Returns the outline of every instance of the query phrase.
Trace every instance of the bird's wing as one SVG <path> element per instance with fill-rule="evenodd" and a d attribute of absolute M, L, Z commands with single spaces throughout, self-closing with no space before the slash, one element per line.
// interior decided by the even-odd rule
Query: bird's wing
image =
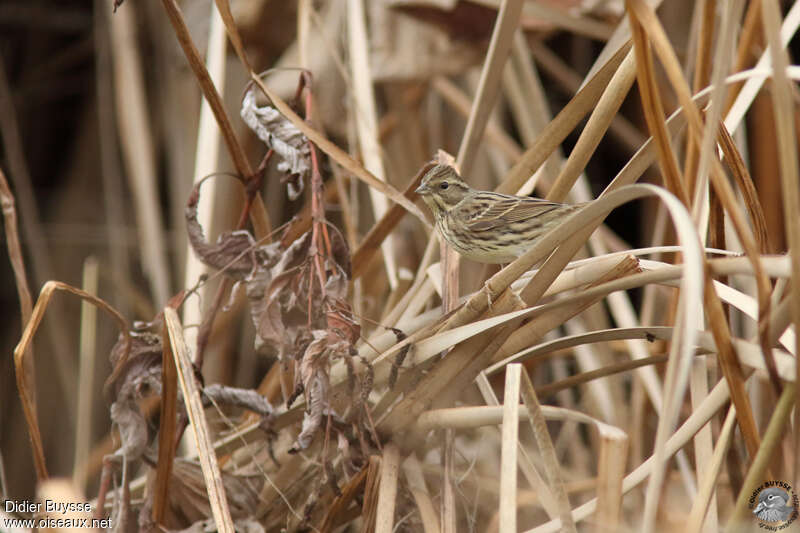
<path fill-rule="evenodd" d="M 498 228 L 510 223 L 530 219 L 536 217 L 563 206 L 563 204 L 533 198 L 509 196 L 492 193 L 475 197 L 472 205 L 473 209 L 485 203 L 485 209 L 475 209 L 475 214 L 468 219 L 469 227 L 475 231 L 483 231 Z"/>

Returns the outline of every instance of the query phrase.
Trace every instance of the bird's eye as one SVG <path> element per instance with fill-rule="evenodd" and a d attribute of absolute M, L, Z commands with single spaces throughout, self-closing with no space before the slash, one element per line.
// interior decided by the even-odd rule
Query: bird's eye
<path fill-rule="evenodd" d="M 442 182 L 440 185 L 440 189 L 445 190 L 449 187 L 449 183 L 447 182 Z"/>

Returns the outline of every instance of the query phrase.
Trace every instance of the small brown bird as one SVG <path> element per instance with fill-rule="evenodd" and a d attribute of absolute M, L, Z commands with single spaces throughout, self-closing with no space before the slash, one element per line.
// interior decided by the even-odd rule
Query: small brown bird
<path fill-rule="evenodd" d="M 452 166 L 439 164 L 427 171 L 415 192 L 419 193 L 434 215 L 438 230 L 447 242 L 463 256 L 477 262 L 498 264 L 511 262 L 533 246 L 537 238 L 546 233 L 584 204 L 569 205 L 528 197 L 522 197 L 472 189 L 462 179 Z"/>

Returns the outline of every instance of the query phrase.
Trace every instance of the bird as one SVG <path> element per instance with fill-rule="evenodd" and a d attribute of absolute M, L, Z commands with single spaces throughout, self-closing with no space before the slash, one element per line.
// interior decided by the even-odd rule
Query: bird
<path fill-rule="evenodd" d="M 569 215 L 586 204 L 565 204 L 524 196 L 517 196 L 474 189 L 469 186 L 452 166 L 445 164 L 436 164 L 425 173 L 416 191 L 433 213 L 437 229 L 445 240 L 461 255 L 476 262 L 494 264 L 510 263 L 533 246 L 538 238 L 560 223 Z"/>
<path fill-rule="evenodd" d="M 753 512 L 758 519 L 769 522 L 780 522 L 788 520 L 794 510 L 793 506 L 789 505 L 789 494 L 781 488 L 777 487 L 770 487 L 761 491 L 758 496 L 759 501 Z"/>

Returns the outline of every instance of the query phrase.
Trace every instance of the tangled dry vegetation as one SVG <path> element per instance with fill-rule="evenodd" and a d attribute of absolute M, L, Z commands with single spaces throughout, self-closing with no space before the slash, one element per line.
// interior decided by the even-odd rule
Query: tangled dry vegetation
<path fill-rule="evenodd" d="M 796 328 L 800 315 L 800 194 L 796 137 L 798 68 L 790 65 L 788 47 L 800 23 L 800 3 L 782 13 L 777 0 L 675 2 L 657 11 L 645 0 L 594 2 L 500 0 L 406 1 L 188 2 L 131 0 L 115 8 L 99 0 L 94 14 L 97 167 L 86 171 L 103 189 L 105 240 L 84 263 L 82 289 L 59 281 L 45 282 L 34 307 L 25 274 L 29 262 L 35 283 L 55 278 L 40 227 L 7 76 L 0 76 L 5 231 L 21 307 L 22 336 L 14 352 L 17 395 L 8 386 L 2 401 L 18 410 L 3 424 L 2 497 L 91 500 L 96 517 L 111 517 L 114 530 L 261 531 L 749 531 L 756 527 L 751 494 L 770 479 L 800 487 Z M 414 190 L 433 155 L 458 167 L 473 187 L 586 204 L 511 264 L 495 268 L 463 262 L 441 245 Z M 125 225 L 135 225 L 139 244 L 126 245 Z M 69 310 L 81 299 L 80 322 Z M 572 52 L 572 66 L 558 55 Z"/>

